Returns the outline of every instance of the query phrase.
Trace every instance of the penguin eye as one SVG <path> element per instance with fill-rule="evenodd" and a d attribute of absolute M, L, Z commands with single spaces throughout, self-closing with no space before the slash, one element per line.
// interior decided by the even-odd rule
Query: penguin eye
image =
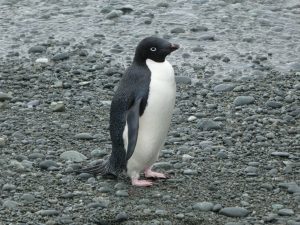
<path fill-rule="evenodd" d="M 152 47 L 151 46 L 150 51 L 154 51 L 153 52 L 157 50 L 156 47 Z"/>

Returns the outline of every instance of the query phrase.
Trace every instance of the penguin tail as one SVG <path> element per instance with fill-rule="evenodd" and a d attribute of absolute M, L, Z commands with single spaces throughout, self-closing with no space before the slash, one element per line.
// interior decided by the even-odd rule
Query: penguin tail
<path fill-rule="evenodd" d="M 83 168 L 75 171 L 76 174 L 85 173 L 93 174 L 94 175 L 101 175 L 110 178 L 110 177 L 113 178 L 117 177 L 117 174 L 113 173 L 109 168 L 110 168 L 109 164 L 109 160 L 107 160 L 95 164 L 95 165 L 88 167 Z"/>

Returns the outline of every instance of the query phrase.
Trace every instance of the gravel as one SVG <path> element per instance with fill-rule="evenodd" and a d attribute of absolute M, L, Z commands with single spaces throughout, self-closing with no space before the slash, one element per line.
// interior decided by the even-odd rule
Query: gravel
<path fill-rule="evenodd" d="M 300 221 L 299 169 L 300 85 L 299 61 L 300 29 L 298 21 L 299 3 L 293 0 L 267 1 L 175 1 L 171 2 L 161 1 L 108 1 L 104 4 L 89 0 L 79 3 L 75 1 L 8 1 L 0 6 L 0 30 L 4 35 L 0 40 L 0 187 L 1 192 L 0 209 L 0 224 L 119 224 L 217 224 L 278 224 L 297 225 Z M 132 60 L 136 43 L 144 37 L 156 34 L 182 46 L 167 59 L 174 66 L 177 86 L 176 107 L 167 139 L 160 156 L 152 169 L 168 174 L 168 180 L 154 180 L 154 186 L 147 188 L 132 187 L 129 179 L 123 175 L 116 180 L 84 173 L 77 175 L 73 171 L 106 159 L 111 150 L 111 143 L 109 135 L 109 113 L 112 97 L 123 72 Z"/>

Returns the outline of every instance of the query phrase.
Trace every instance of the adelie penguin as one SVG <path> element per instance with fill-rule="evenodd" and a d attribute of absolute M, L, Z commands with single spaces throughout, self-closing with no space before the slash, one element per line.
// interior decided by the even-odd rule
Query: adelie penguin
<path fill-rule="evenodd" d="M 127 175 L 131 178 L 132 185 L 139 186 L 151 186 L 153 183 L 149 180 L 144 180 L 140 179 L 140 174 L 143 170 L 146 178 L 166 178 L 166 174 L 152 171 L 152 166 L 157 159 L 162 148 L 170 126 L 173 108 L 175 103 L 176 87 L 173 66 L 165 59 L 169 54 L 179 48 L 179 45 L 171 43 L 163 39 L 155 37 L 147 37 L 140 42 L 136 48 L 134 59 L 132 64 L 125 72 L 120 82 L 112 101 L 110 113 L 110 133 L 112 144 L 112 151 L 108 160 L 101 164 L 93 167 L 83 169 L 79 172 L 98 173 L 105 175 L 111 175 L 118 176 L 121 172 L 126 171 Z"/>

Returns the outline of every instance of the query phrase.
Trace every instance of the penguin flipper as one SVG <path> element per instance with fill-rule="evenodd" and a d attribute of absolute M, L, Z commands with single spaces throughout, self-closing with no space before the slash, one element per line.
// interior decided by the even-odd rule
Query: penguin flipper
<path fill-rule="evenodd" d="M 127 115 L 128 135 L 128 143 L 126 156 L 126 160 L 129 160 L 133 153 L 136 145 L 138 134 L 139 125 L 140 109 L 142 98 L 138 98 L 134 103 L 129 109 Z"/>

